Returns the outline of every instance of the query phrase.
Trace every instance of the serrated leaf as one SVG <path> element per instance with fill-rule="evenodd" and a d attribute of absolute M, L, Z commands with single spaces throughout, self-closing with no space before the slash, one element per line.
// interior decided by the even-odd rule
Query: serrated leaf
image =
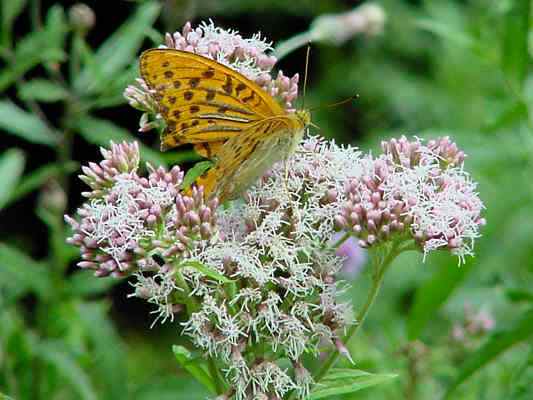
<path fill-rule="evenodd" d="M 38 117 L 20 108 L 8 100 L 0 100 L 0 128 L 4 129 L 6 132 L 17 136 L 30 142 L 35 143 L 53 146 L 57 143 L 57 138 Z"/>
<path fill-rule="evenodd" d="M 35 293 L 38 297 L 45 298 L 50 295 L 52 288 L 52 284 L 50 280 L 50 274 L 46 266 L 33 260 L 19 249 L 0 242 L 0 286 L 4 287 L 10 297 L 15 298 L 30 292 Z"/>
<path fill-rule="evenodd" d="M 193 357 L 193 354 L 189 350 L 182 346 L 178 345 L 173 345 L 172 350 L 179 364 L 197 380 L 209 390 L 213 393 L 216 393 L 216 388 L 213 381 L 201 359 Z"/>
<path fill-rule="evenodd" d="M 195 269 L 200 272 L 204 275 L 219 282 L 224 283 L 232 283 L 233 281 L 221 274 L 217 271 L 212 269 L 198 261 L 187 261 L 180 264 L 180 267 L 190 267 Z"/>
<path fill-rule="evenodd" d="M 445 398 L 450 398 L 458 386 L 475 373 L 487 365 L 498 356 L 518 343 L 527 340 L 533 336 L 533 308 L 526 312 L 516 321 L 505 328 L 493 333 L 484 345 L 468 357 L 459 368 L 459 373 L 457 378 L 448 388 Z"/>
<path fill-rule="evenodd" d="M 43 79 L 35 79 L 20 85 L 18 93 L 21 98 L 26 100 L 30 99 L 42 102 L 54 102 L 66 99 L 68 96 L 68 91 L 57 83 Z"/>
<path fill-rule="evenodd" d="M 333 369 L 315 386 L 310 395 L 309 400 L 314 400 L 344 394 L 351 393 L 395 379 L 398 375 L 394 374 L 373 374 L 365 371 L 354 369 Z"/>
<path fill-rule="evenodd" d="M 39 188 L 49 180 L 63 174 L 67 175 L 75 171 L 79 168 L 79 163 L 72 161 L 70 161 L 62 164 L 58 163 L 44 165 L 21 178 L 20 181 L 9 197 L 7 204 L 13 203 L 13 202 Z"/>
<path fill-rule="evenodd" d="M 0 155 L 0 177 L 2 177 L 2 187 L 0 191 L 0 210 L 6 205 L 20 178 L 23 172 L 25 163 L 25 155 L 20 149 L 11 149 L 4 152 Z"/>
<path fill-rule="evenodd" d="M 46 341 L 35 344 L 35 350 L 36 356 L 56 369 L 57 372 L 63 379 L 64 384 L 69 386 L 76 391 L 80 399 L 89 400 L 95 400 L 98 398 L 97 393 L 90 380 L 86 372 L 81 368 L 73 357 L 66 351 L 63 342 Z"/>
<path fill-rule="evenodd" d="M 414 340 L 418 338 L 426 325 L 434 316 L 437 311 L 469 272 L 474 264 L 470 258 L 465 264 L 460 267 L 451 266 L 446 263 L 441 264 L 438 269 L 429 280 L 419 286 L 415 294 L 414 302 L 409 312 L 407 326 L 408 336 L 409 340 Z"/>
<path fill-rule="evenodd" d="M 109 147 L 111 139 L 114 143 L 125 141 L 130 142 L 138 140 L 125 129 L 114 124 L 110 121 L 87 116 L 76 120 L 76 127 L 84 138 L 90 143 L 96 144 L 105 147 Z M 155 166 L 166 165 L 164 158 L 162 157 L 160 153 L 140 143 L 139 142 L 141 159 L 142 159 L 151 163 Z"/>
<path fill-rule="evenodd" d="M 101 90 L 110 82 L 118 76 L 124 68 L 134 62 L 135 56 L 143 42 L 147 31 L 155 21 L 159 13 L 160 7 L 158 3 L 151 1 L 147 1 L 139 6 L 134 14 L 105 41 L 96 52 L 92 63 L 86 66 L 78 76 L 75 82 L 75 86 L 78 91 L 86 93 L 93 93 Z"/>
<path fill-rule="evenodd" d="M 196 180 L 196 179 L 213 166 L 213 162 L 208 160 L 206 161 L 202 161 L 197 163 L 191 168 L 187 172 L 185 176 L 181 185 L 181 188 L 187 190 Z"/>

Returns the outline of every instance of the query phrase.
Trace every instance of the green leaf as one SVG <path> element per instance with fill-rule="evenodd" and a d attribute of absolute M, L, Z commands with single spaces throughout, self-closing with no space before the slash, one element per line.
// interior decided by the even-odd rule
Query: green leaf
<path fill-rule="evenodd" d="M 11 36 L 12 32 L 11 32 L 13 24 L 16 19 L 22 12 L 26 4 L 27 0 L 10 0 L 8 1 L 2 1 L 0 5 L 1 29 L 1 38 L 0 42 L 2 46 L 6 47 L 10 46 Z"/>
<path fill-rule="evenodd" d="M 25 155 L 20 149 L 11 149 L 4 152 L 0 155 L 0 177 L 2 177 L 2 187 L 0 191 L 0 209 L 2 209 L 7 203 L 23 172 L 25 163 Z"/>
<path fill-rule="evenodd" d="M 530 309 L 522 315 L 519 319 L 509 326 L 505 328 L 493 333 L 484 345 L 466 359 L 460 367 L 458 377 L 448 388 L 445 398 L 449 398 L 458 386 L 475 373 L 487 365 L 501 354 L 516 344 L 520 342 L 524 341 L 533 336 L 533 309 Z"/>
<path fill-rule="evenodd" d="M 202 161 L 197 163 L 191 168 L 187 172 L 185 176 L 181 185 L 181 189 L 188 189 L 196 180 L 199 177 L 205 172 L 213 166 L 213 162 L 208 160 L 206 161 Z"/>
<path fill-rule="evenodd" d="M 66 225 L 63 218 L 63 212 L 60 210 L 55 210 L 51 208 L 47 208 L 40 205 L 35 211 L 36 215 L 45 223 L 49 230 L 49 247 L 52 252 L 54 259 L 54 268 L 58 270 L 64 270 L 68 268 L 68 264 L 72 260 L 73 248 L 71 245 L 66 243 Z"/>
<path fill-rule="evenodd" d="M 510 2 L 510 6 L 504 18 L 503 46 L 502 63 L 502 67 L 506 75 L 509 79 L 517 88 L 521 88 L 526 77 L 529 62 L 528 41 L 530 25 L 531 0 L 516 0 Z"/>
<path fill-rule="evenodd" d="M 437 311 L 446 300 L 465 277 L 471 269 L 473 264 L 472 260 L 468 260 L 465 264 L 459 267 L 451 266 L 447 263 L 442 263 L 430 279 L 419 287 L 416 292 L 414 302 L 409 313 L 407 324 L 408 337 L 410 341 L 418 338 L 426 325 L 434 316 Z"/>
<path fill-rule="evenodd" d="M 431 19 L 418 19 L 414 24 L 421 29 L 425 30 L 434 34 L 440 37 L 458 45 L 466 48 L 471 49 L 475 48 L 476 44 L 475 40 L 472 37 L 465 33 L 457 30 L 454 26 L 451 26 L 443 22 L 438 21 Z"/>
<path fill-rule="evenodd" d="M 125 129 L 116 125 L 109 121 L 92 117 L 81 117 L 76 122 L 76 127 L 84 138 L 90 143 L 96 144 L 105 147 L 109 147 L 110 141 L 114 141 L 116 143 L 124 141 L 131 142 L 137 140 Z M 139 143 L 141 155 L 141 159 L 142 159 L 151 163 L 155 166 L 166 165 L 164 158 L 162 157 L 160 153 L 140 143 Z"/>
<path fill-rule="evenodd" d="M 51 62 L 57 63 L 62 61 L 67 57 L 61 48 L 51 47 L 50 36 L 40 31 L 36 31 L 29 34 L 19 41 L 15 50 L 14 54 L 8 61 L 8 67 L 0 70 L 0 93 L 16 81 L 32 68 L 40 64 Z"/>
<path fill-rule="evenodd" d="M 20 85 L 18 93 L 21 98 L 27 100 L 34 100 L 44 102 L 54 102 L 66 99 L 69 95 L 67 90 L 57 83 L 43 79 L 36 79 L 26 82 Z"/>
<path fill-rule="evenodd" d="M 114 286 L 121 283 L 121 279 L 109 277 L 95 277 L 93 272 L 84 270 L 79 270 L 72 274 L 68 282 L 67 291 L 74 296 L 79 297 L 98 295 L 109 291 Z"/>
<path fill-rule="evenodd" d="M 88 400 L 96 400 L 98 397 L 94 388 L 90 381 L 89 377 L 78 364 L 72 355 L 65 351 L 64 343 L 60 342 L 48 341 L 35 344 L 36 356 L 56 369 L 57 372 L 63 379 L 64 384 L 69 385 L 75 390 L 81 399 Z"/>
<path fill-rule="evenodd" d="M 74 84 L 76 89 L 83 93 L 94 93 L 106 88 L 109 82 L 120 77 L 122 70 L 133 63 L 137 52 L 141 46 L 147 32 L 155 21 L 159 13 L 160 7 L 156 2 L 148 1 L 139 6 L 134 14 L 104 42 L 95 54 L 93 62 L 85 67 L 77 78 Z"/>
<path fill-rule="evenodd" d="M 234 282 L 221 274 L 217 271 L 210 268 L 200 262 L 196 261 L 187 261 L 180 264 L 180 267 L 190 267 L 195 269 L 201 273 L 206 276 L 222 283 L 230 283 Z"/>
<path fill-rule="evenodd" d="M 2 393 L 0 393 L 0 400 L 12 400 L 14 399 Z"/>
<path fill-rule="evenodd" d="M 92 351 L 91 355 L 93 359 L 94 373 L 99 384 L 99 387 L 105 387 L 105 396 L 102 392 L 98 399 L 107 400 L 116 400 L 124 397 L 124 385 L 127 380 L 126 364 L 127 354 L 125 346 L 114 325 L 109 316 L 109 305 L 105 302 L 93 302 L 89 303 L 85 302 L 80 304 L 78 308 L 81 328 L 89 338 Z M 93 276 L 92 279 L 95 281 L 102 279 Z M 115 279 L 115 282 L 120 282 L 120 280 Z"/>
<path fill-rule="evenodd" d="M 126 103 L 127 101 L 123 94 L 126 87 L 134 81 L 139 75 L 138 66 L 134 64 L 122 72 L 117 78 L 112 80 L 105 88 L 102 88 L 102 92 L 98 96 L 93 98 L 88 102 L 88 106 L 92 109 L 99 109 L 117 106 Z"/>
<path fill-rule="evenodd" d="M 47 266 L 37 262 L 32 259 L 26 254 L 16 248 L 0 242 L 0 287 L 4 287 L 11 298 L 16 298 L 30 292 L 36 293 L 38 297 L 46 298 L 52 293 L 52 284 L 50 278 L 50 274 Z"/>
<path fill-rule="evenodd" d="M 137 400 L 191 400 L 212 398 L 210 397 L 206 389 L 188 376 L 173 377 L 169 376 L 163 376 L 159 377 L 151 377 L 149 381 L 136 388 L 135 392 L 130 398 Z"/>
<path fill-rule="evenodd" d="M 315 386 L 310 395 L 309 400 L 314 400 L 328 397 L 336 395 L 351 393 L 395 379 L 398 375 L 394 374 L 373 374 L 365 371 L 354 369 L 333 369 L 324 377 L 322 381 Z"/>
<path fill-rule="evenodd" d="M 533 291 L 528 290 L 526 289 L 512 288 L 509 288 L 505 289 L 505 294 L 508 299 L 513 302 L 533 302 Z"/>
<path fill-rule="evenodd" d="M 179 345 L 173 345 L 172 350 L 179 364 L 188 372 L 199 382 L 207 388 L 207 389 L 213 393 L 216 393 L 216 388 L 214 383 L 205 366 L 200 358 L 194 357 L 192 353 L 184 347 Z"/>
<path fill-rule="evenodd" d="M 0 100 L 0 128 L 4 129 L 7 132 L 17 136 L 30 142 L 52 146 L 56 145 L 58 139 L 41 120 L 36 116 L 20 108 L 8 100 Z"/>
<path fill-rule="evenodd" d="M 494 116 L 490 116 L 486 124 L 483 128 L 484 131 L 489 133 L 497 131 L 501 129 L 508 128 L 513 125 L 521 122 L 526 120 L 528 116 L 528 109 L 527 104 L 520 100 L 512 103 L 508 105 Z"/>
<path fill-rule="evenodd" d="M 48 164 L 41 167 L 24 176 L 8 198 L 7 204 L 13 203 L 13 202 L 39 188 L 49 180 L 64 174 L 67 175 L 77 170 L 79 167 L 78 162 L 70 161 L 62 164 L 58 163 Z"/>
<path fill-rule="evenodd" d="M 63 48 L 65 44 L 66 35 L 69 29 L 64 10 L 59 4 L 54 4 L 48 11 L 46 17 L 44 34 L 46 39 L 46 43 L 48 47 L 58 49 L 58 50 Z"/>

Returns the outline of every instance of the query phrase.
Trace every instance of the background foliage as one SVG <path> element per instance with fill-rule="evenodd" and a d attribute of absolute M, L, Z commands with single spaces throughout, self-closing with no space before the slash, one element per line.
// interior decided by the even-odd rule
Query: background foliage
<path fill-rule="evenodd" d="M 347 399 L 434 398 L 532 399 L 533 269 L 533 165 L 533 87 L 530 2 L 526 0 L 403 1 L 385 0 L 378 2 L 388 15 L 384 34 L 374 38 L 357 37 L 340 47 L 314 44 L 311 57 L 307 104 L 326 104 L 359 93 L 355 105 L 314 112 L 314 120 L 326 136 L 372 150 L 383 139 L 404 134 L 431 137 L 450 134 L 468 154 L 467 168 L 478 182 L 488 221 L 477 247 L 478 256 L 459 268 L 451 255 L 433 255 L 423 264 L 420 255 L 402 256 L 391 269 L 376 306 L 359 336 L 349 345 L 358 368 L 374 373 L 399 375 L 387 383 L 337 398 Z M 113 2 L 93 2 L 97 23 L 89 30 L 72 14 L 70 2 L 14 0 L 1 2 L 0 51 L 0 129 L 3 149 L 0 154 L 0 392 L 17 399 L 105 399 L 110 398 L 161 399 L 204 398 L 205 392 L 181 370 L 172 355 L 171 345 L 180 343 L 177 323 L 150 328 L 149 308 L 133 298 L 127 301 L 128 283 L 110 279 L 97 279 L 72 267 L 79 255 L 64 242 L 67 233 L 61 216 L 81 204 L 81 185 L 75 178 L 80 164 L 97 158 L 97 145 L 107 145 L 109 140 L 142 140 L 144 157 L 155 164 L 189 163 L 195 159 L 191 151 L 159 153 L 155 136 L 136 134 L 139 113 L 127 106 L 121 92 L 137 75 L 137 53 L 162 41 L 162 32 L 178 30 L 186 20 L 214 19 L 217 24 L 250 34 L 260 30 L 276 42 L 306 30 L 314 18 L 323 13 L 349 11 L 355 3 L 341 0 L 258 1 L 237 0 Z M 496 328 L 465 345 L 450 339 L 453 325 L 464 320 L 464 304 L 491 311 Z M 356 309 L 364 299 L 369 278 L 364 272 L 355 279 L 351 295 Z M 282 60 L 280 67 L 292 73 L 303 71 L 304 53 L 301 49 Z"/>

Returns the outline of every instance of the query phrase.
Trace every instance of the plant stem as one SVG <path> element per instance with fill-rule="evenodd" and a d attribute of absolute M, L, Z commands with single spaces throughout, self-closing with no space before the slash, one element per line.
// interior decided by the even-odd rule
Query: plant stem
<path fill-rule="evenodd" d="M 332 248 L 337 249 L 341 245 L 351 236 L 349 232 L 346 232 L 338 241 L 333 244 Z"/>
<path fill-rule="evenodd" d="M 385 273 L 388 267 L 398 254 L 405 249 L 405 247 L 401 247 L 399 242 L 395 242 L 388 253 L 384 256 L 375 261 L 372 279 L 372 285 L 366 301 L 363 307 L 357 316 L 356 324 L 352 325 L 345 336 L 342 338 L 343 343 L 348 343 L 350 339 L 354 336 L 363 324 L 369 311 L 377 296 L 381 287 Z M 317 383 L 326 375 L 333 365 L 338 359 L 340 355 L 339 351 L 335 350 L 328 358 L 319 370 L 314 377 L 315 382 Z"/>
<path fill-rule="evenodd" d="M 311 36 L 309 30 L 298 34 L 287 40 L 282 42 L 276 47 L 274 51 L 274 55 L 278 60 L 278 61 L 290 53 L 299 48 L 305 45 L 311 41 Z"/>
<path fill-rule="evenodd" d="M 221 380 L 217 366 L 213 357 L 208 357 L 208 366 L 210 374 L 213 380 L 215 385 L 216 393 L 218 395 L 222 394 L 224 391 L 224 386 Z"/>

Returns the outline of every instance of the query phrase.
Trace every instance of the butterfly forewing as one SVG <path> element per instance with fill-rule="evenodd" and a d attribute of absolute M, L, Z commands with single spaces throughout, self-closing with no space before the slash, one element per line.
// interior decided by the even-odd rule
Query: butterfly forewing
<path fill-rule="evenodd" d="M 224 141 L 240 134 L 256 123 L 266 118 L 286 114 L 285 110 L 269 95 L 256 84 L 237 72 L 217 62 L 195 54 L 173 49 L 151 49 L 141 55 L 141 75 L 151 89 L 159 106 L 159 110 L 168 125 L 162 137 L 162 147 L 166 149 L 186 143 L 205 143 L 194 147 L 205 155 L 216 152 Z M 210 142 L 218 142 L 218 145 L 211 146 Z"/>

